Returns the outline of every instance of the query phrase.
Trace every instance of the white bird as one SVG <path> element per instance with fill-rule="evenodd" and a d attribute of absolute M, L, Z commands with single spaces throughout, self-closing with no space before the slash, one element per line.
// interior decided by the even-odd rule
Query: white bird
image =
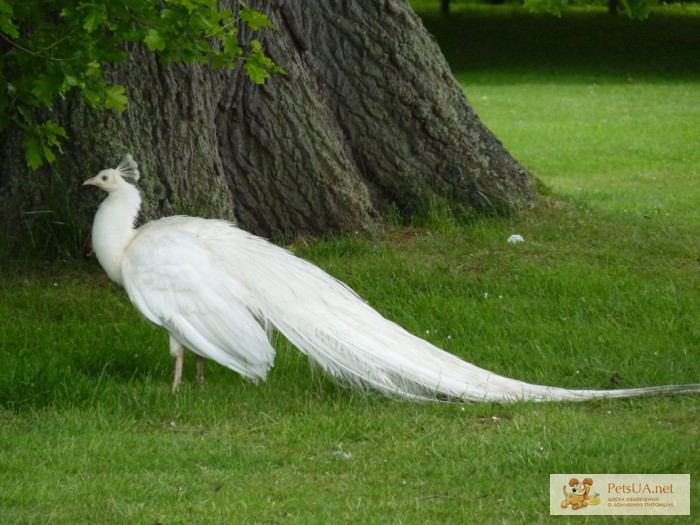
<path fill-rule="evenodd" d="M 203 358 L 211 359 L 255 382 L 265 379 L 276 354 L 269 337 L 274 328 L 335 378 L 355 386 L 368 386 L 387 395 L 413 400 L 487 401 L 508 402 L 519 400 L 552 401 L 626 397 L 657 394 L 700 392 L 700 384 L 612 390 L 574 390 L 530 384 L 498 375 L 471 364 L 415 336 L 378 313 L 345 285 L 314 265 L 225 221 L 181 216 L 162 218 L 134 228 L 141 203 L 140 192 L 124 179 L 139 180 L 138 164 L 128 154 L 116 169 L 107 169 L 83 183 L 109 192 L 96 213 L 92 231 L 92 242 L 97 258 L 110 278 L 124 287 L 132 303 L 146 319 L 170 333 L 170 352 L 176 359 L 173 392 L 180 386 L 185 346 L 198 356 L 197 377 L 203 382 Z"/>

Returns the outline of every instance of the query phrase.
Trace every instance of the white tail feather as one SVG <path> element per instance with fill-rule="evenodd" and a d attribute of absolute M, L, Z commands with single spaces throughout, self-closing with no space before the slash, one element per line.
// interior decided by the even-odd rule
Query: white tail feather
<path fill-rule="evenodd" d="M 228 226 L 227 242 L 219 246 L 221 254 L 232 265 L 227 273 L 247 283 L 253 283 L 252 305 L 259 316 L 278 330 L 294 345 L 315 361 L 332 376 L 354 386 L 368 386 L 387 395 L 416 400 L 431 400 L 435 399 L 510 402 L 518 400 L 555 401 L 699 392 L 700 385 L 670 386 L 613 390 L 573 390 L 530 384 L 498 375 L 469 363 L 411 334 L 395 323 L 383 317 L 345 285 L 310 263 L 261 239 Z"/>
<path fill-rule="evenodd" d="M 350 289 L 315 266 L 270 243 L 221 221 L 184 217 L 171 217 L 148 223 L 134 231 L 134 219 L 140 207 L 138 188 L 119 179 L 94 177 L 85 182 L 107 190 L 110 196 L 100 205 L 93 227 L 93 244 L 99 260 L 111 278 L 124 286 L 137 309 L 150 321 L 167 329 L 175 340 L 189 346 L 195 353 L 215 360 L 253 380 L 264 379 L 274 359 L 274 350 L 268 341 L 269 327 L 274 327 L 334 377 L 356 386 L 368 386 L 385 394 L 413 400 L 460 400 L 510 402 L 518 400 L 556 401 L 700 392 L 700 384 L 616 390 L 572 390 L 530 384 L 498 375 L 471 364 L 428 343 L 381 316 Z M 122 176 L 138 180 L 139 170 L 131 155 L 126 155 L 115 171 Z"/>

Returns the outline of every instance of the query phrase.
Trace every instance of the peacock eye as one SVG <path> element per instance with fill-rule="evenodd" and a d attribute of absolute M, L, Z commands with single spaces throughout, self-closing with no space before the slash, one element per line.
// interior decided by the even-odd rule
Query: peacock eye
<path fill-rule="evenodd" d="M 103 175 L 102 178 L 102 180 L 106 182 L 108 180 L 108 176 L 107 175 Z"/>

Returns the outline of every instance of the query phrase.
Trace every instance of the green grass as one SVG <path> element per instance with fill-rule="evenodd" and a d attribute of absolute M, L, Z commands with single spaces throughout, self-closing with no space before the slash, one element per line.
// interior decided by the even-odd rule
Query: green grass
<path fill-rule="evenodd" d="M 471 83 L 466 78 L 464 84 L 477 110 L 513 152 L 523 151 L 519 160 L 536 173 L 557 191 L 622 212 L 650 213 L 656 211 L 682 213 L 697 226 L 697 195 L 681 189 L 696 184 L 700 176 L 700 135 L 697 124 L 700 120 L 697 88 L 684 84 L 669 84 L 650 82 L 624 83 L 608 85 L 591 83 L 569 86 L 563 91 L 561 83 L 528 84 L 517 86 Z M 526 98 L 522 97 L 523 88 L 533 91 Z M 540 108 L 550 108 L 544 115 Z"/>
<path fill-rule="evenodd" d="M 172 366 L 165 334 L 150 327 L 92 261 L 37 268 L 4 267 L 0 279 L 0 523 L 548 523 L 548 474 L 614 472 L 690 473 L 693 495 L 700 489 L 698 396 L 561 404 L 471 405 L 411 404 L 351 392 L 337 387 L 281 341 L 277 362 L 267 383 L 255 386 L 213 363 L 208 366 L 204 392 L 194 382 L 194 358 L 186 363 L 187 382 L 178 396 L 169 395 Z M 602 20 L 595 12 L 554 20 L 528 17 L 511 10 L 474 10 L 446 22 L 425 15 L 476 110 L 518 159 L 552 188 L 533 211 L 518 218 L 490 219 L 464 225 L 438 206 L 429 216 L 374 237 L 355 235 L 297 244 L 294 249 L 348 283 L 382 313 L 446 349 L 484 367 L 524 380 L 569 387 L 614 387 L 699 381 L 700 305 L 699 257 L 698 110 L 700 79 L 689 65 L 700 34 L 698 16 L 675 18 L 677 39 L 686 39 L 687 57 L 658 50 L 633 73 L 615 74 L 614 55 L 598 41 L 579 66 L 562 59 L 556 34 L 567 34 L 566 48 L 586 47 Z M 660 15 L 635 28 L 672 47 L 666 21 Z M 524 58 L 518 45 L 534 33 L 541 37 Z M 640 44 L 622 30 L 615 32 L 616 46 Z M 514 246 L 505 241 L 514 232 L 527 240 Z M 510 44 L 495 30 L 508 23 Z M 626 517 L 615 522 L 648 523 L 648 518 Z M 551 65 L 541 65 L 545 49 L 552 49 Z M 664 519 L 667 523 L 690 523 L 687 517 Z M 495 48 L 492 66 L 483 56 Z M 690 513 L 700 511 L 695 497 Z"/>

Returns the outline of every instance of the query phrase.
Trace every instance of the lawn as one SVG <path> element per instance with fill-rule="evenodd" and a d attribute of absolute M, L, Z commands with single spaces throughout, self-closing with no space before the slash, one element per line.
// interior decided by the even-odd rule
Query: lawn
<path fill-rule="evenodd" d="M 414 404 L 348 391 L 334 384 L 280 340 L 276 365 L 267 383 L 252 385 L 213 363 L 207 367 L 207 387 L 201 391 L 194 379 L 194 358 L 186 363 L 186 381 L 178 396 L 169 392 L 173 364 L 164 334 L 145 323 L 94 262 L 63 261 L 42 267 L 7 264 L 0 275 L 0 358 L 0 523 L 302 523 L 548 523 L 549 473 L 691 473 L 692 493 L 700 491 L 699 396 L 553 404 Z M 445 349 L 483 367 L 528 381 L 574 388 L 611 388 L 700 381 L 700 279 L 699 212 L 700 103 L 700 15 L 672 10 L 641 23 L 605 18 L 596 12 L 571 13 L 559 19 L 528 15 L 507 6 L 464 10 L 446 21 L 428 11 L 423 13 L 477 112 L 513 154 L 547 186 L 537 207 L 521 216 L 461 223 L 445 207 L 379 233 L 300 241 L 291 248 L 352 286 L 380 312 Z M 597 39 L 602 23 L 612 28 L 607 44 Z M 622 52 L 646 46 L 647 36 L 655 53 Z M 649 518 L 625 517 L 614 521 L 649 524 Z M 521 233 L 526 242 L 509 245 L 508 236 Z M 577 63 L 567 49 L 587 49 Z M 691 518 L 675 517 L 663 523 L 689 523 Z M 690 513 L 700 512 L 696 497 Z"/>

